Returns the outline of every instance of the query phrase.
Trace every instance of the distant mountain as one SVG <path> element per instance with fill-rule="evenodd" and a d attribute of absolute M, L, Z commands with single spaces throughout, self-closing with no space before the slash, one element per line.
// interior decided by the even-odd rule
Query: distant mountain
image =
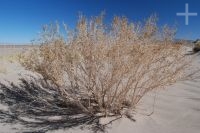
<path fill-rule="evenodd" d="M 193 42 L 194 43 L 200 43 L 200 39 L 198 39 Z"/>
<path fill-rule="evenodd" d="M 195 40 L 191 40 L 179 39 L 175 39 L 174 38 L 175 42 L 179 42 L 184 41 L 184 42 L 193 43 L 194 41 Z"/>

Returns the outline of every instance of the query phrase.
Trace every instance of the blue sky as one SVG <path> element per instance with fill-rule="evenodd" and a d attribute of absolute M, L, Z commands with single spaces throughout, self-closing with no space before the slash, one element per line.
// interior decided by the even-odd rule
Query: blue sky
<path fill-rule="evenodd" d="M 132 21 L 136 21 L 143 20 L 155 12 L 159 18 L 159 25 L 167 24 L 172 25 L 176 24 L 178 28 L 177 38 L 192 39 L 200 38 L 200 0 L 0 0 L 0 42 L 19 43 L 27 43 L 31 40 L 37 37 L 37 35 L 41 29 L 42 25 L 57 21 L 61 22 L 65 22 L 69 27 L 73 28 L 77 20 L 78 12 L 81 12 L 88 17 L 97 15 L 104 11 L 106 12 L 106 21 L 109 22 L 114 15 L 123 15 L 127 17 Z M 177 12 L 185 12 L 185 3 L 189 3 L 189 12 L 198 12 L 198 17 L 189 17 L 189 24 L 187 27 L 185 24 L 185 18 L 176 16 Z"/>

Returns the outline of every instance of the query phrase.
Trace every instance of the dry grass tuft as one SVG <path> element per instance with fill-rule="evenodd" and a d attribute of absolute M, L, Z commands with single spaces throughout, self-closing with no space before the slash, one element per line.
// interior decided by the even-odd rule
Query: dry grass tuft
<path fill-rule="evenodd" d="M 143 25 L 139 23 L 130 23 L 126 17 L 114 17 L 112 24 L 106 26 L 103 22 L 103 14 L 98 17 L 94 17 L 88 21 L 84 16 L 80 16 L 76 29 L 73 31 L 67 31 L 68 35 L 66 40 L 60 34 L 58 25 L 45 26 L 41 35 L 40 41 L 41 47 L 28 53 L 23 54 L 20 59 L 22 64 L 28 69 L 40 74 L 47 80 L 51 81 L 58 86 L 60 94 L 66 99 L 66 102 L 71 102 L 76 104 L 86 113 L 95 115 L 100 113 L 102 116 L 121 115 L 125 115 L 123 110 L 127 108 L 130 110 L 134 110 L 138 103 L 145 94 L 153 90 L 163 88 L 189 76 L 185 71 L 190 65 L 190 58 L 185 56 L 185 48 L 180 44 L 176 44 L 172 41 L 176 31 L 167 26 L 159 29 L 156 23 L 157 19 L 155 16 L 151 16 Z"/>

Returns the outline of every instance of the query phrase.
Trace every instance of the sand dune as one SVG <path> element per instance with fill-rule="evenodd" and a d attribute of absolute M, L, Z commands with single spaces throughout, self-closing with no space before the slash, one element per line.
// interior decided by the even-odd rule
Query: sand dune
<path fill-rule="evenodd" d="M 112 123 L 107 130 L 110 133 L 170 133 L 200 133 L 200 79 L 199 79 L 195 81 L 186 81 L 177 83 L 172 86 L 170 86 L 163 90 L 158 90 L 151 93 L 144 97 L 137 109 L 137 112 L 135 116 L 135 122 L 131 121 L 127 118 L 123 118 L 119 120 Z M 5 79 L 16 83 L 20 73 L 27 73 L 19 64 L 7 62 L 7 68 L 9 73 L 5 74 L 0 74 L 0 81 L 5 83 Z M 0 126 L 0 133 L 10 133 L 19 132 L 19 130 L 11 129 L 14 127 L 20 128 L 20 125 L 16 124 L 12 125 L 13 126 L 1 123 Z M 69 132 L 76 133 L 91 132 L 85 128 L 84 130 L 76 128 L 66 130 L 62 129 L 55 131 L 50 131 L 48 132 L 60 133 Z M 200 66 L 200 58 L 196 58 L 195 62 L 192 63 L 196 66 Z M 0 104 L 0 111 L 7 108 Z M 0 60 L 1 65 L 6 62 L 1 60 Z M 154 110 L 153 114 L 150 113 Z M 155 97 L 155 102 L 153 101 Z M 147 115 L 152 114 L 149 116 Z"/>

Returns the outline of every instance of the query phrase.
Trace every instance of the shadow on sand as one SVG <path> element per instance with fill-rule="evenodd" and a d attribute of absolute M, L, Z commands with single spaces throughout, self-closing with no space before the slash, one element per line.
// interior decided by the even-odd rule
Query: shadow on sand
<path fill-rule="evenodd" d="M 8 106 L 8 110 L 4 111 L 0 110 L 0 123 L 7 123 L 12 124 L 19 123 L 25 127 L 24 133 L 35 132 L 41 133 L 53 130 L 62 129 L 73 128 L 71 127 L 89 128 L 93 132 L 104 131 L 99 124 L 99 117 L 86 114 L 77 106 L 70 103 L 68 104 L 62 97 L 56 89 L 56 88 L 44 81 L 33 78 L 29 80 L 23 78 L 19 80 L 22 82 L 17 85 L 10 83 L 7 85 L 0 83 L 0 100 L 1 104 Z"/>
<path fill-rule="evenodd" d="M 198 55 L 199 57 L 200 53 L 200 52 L 189 51 L 184 55 Z"/>

